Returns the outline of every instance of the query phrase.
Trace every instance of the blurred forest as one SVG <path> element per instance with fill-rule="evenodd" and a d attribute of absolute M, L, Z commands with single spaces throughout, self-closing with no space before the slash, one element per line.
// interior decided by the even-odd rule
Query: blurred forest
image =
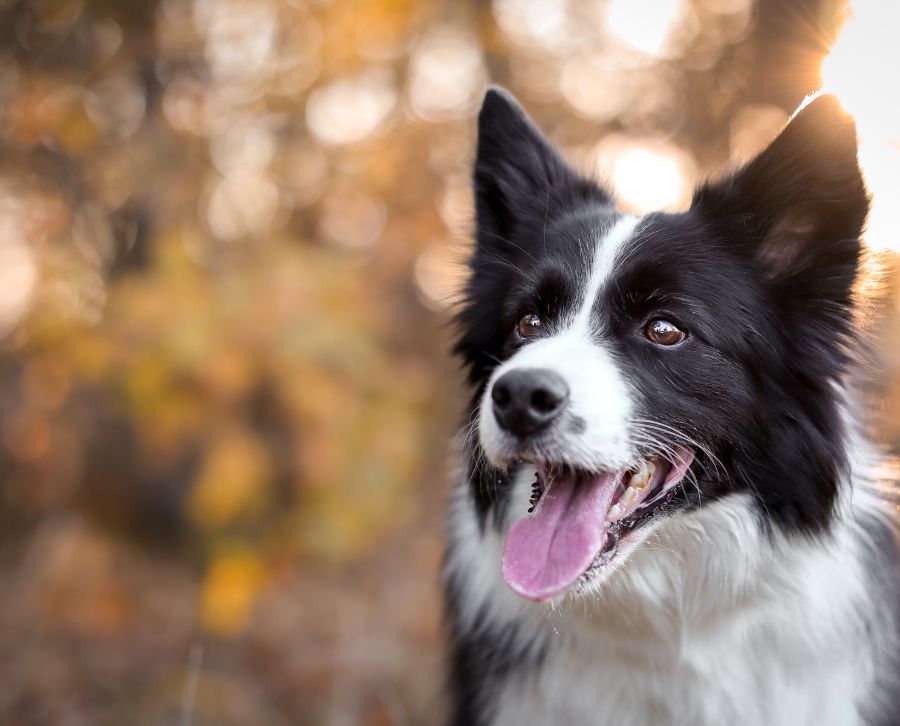
<path fill-rule="evenodd" d="M 441 598 L 438 584 L 444 508 L 450 485 L 449 444 L 466 401 L 460 374 L 448 354 L 452 303 L 461 278 L 471 220 L 469 174 L 477 110 L 487 82 L 507 85 L 575 162 L 607 179 L 629 211 L 684 205 L 696 181 L 761 148 L 819 81 L 822 64 L 842 30 L 849 6 L 838 0 L 173 0 L 0 0 L 0 681 L 0 722 L 25 725 L 150 724 L 434 724 L 442 712 Z M 873 160 L 871 178 L 876 200 L 897 190 L 899 126 L 889 110 L 867 116 L 867 78 L 856 71 L 847 85 Z M 892 342 L 900 328 L 893 305 L 877 328 L 885 350 L 871 399 L 880 404 L 877 437 L 891 448 L 900 435 L 900 352 Z M 890 282 L 894 267 L 888 205 L 870 245 L 885 253 L 879 264 Z M 856 45 L 831 63 L 837 83 L 854 69 Z M 869 41 L 879 22 L 856 31 Z"/>

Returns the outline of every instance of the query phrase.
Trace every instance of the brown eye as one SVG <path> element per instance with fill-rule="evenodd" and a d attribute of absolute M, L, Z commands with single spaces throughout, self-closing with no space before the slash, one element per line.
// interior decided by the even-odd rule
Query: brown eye
<path fill-rule="evenodd" d="M 652 320 L 645 326 L 644 331 L 645 336 L 652 342 L 659 345 L 668 346 L 673 346 L 683 341 L 686 337 L 686 333 L 669 321 L 661 318 L 657 318 Z"/>
<path fill-rule="evenodd" d="M 523 316 L 519 321 L 517 327 L 518 335 L 522 338 L 529 338 L 533 337 L 539 333 L 542 326 L 542 322 L 539 316 L 533 313 L 530 313 Z"/>

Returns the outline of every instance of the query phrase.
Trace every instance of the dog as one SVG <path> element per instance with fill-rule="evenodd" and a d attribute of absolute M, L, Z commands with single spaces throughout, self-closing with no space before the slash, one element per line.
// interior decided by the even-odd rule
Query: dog
<path fill-rule="evenodd" d="M 858 163 L 856 126 L 832 95 L 818 95 L 799 109 L 768 147 L 741 169 L 698 187 L 687 212 L 632 216 L 619 212 L 610 191 L 578 172 L 553 148 L 507 91 L 489 88 L 480 111 L 474 168 L 475 244 L 459 314 L 456 347 L 473 390 L 469 424 L 459 439 L 462 465 L 452 500 L 445 566 L 453 724 L 472 726 L 585 725 L 786 726 L 900 723 L 900 572 L 890 506 L 877 490 L 881 458 L 866 436 L 854 386 L 863 356 L 856 292 L 869 199 Z"/>

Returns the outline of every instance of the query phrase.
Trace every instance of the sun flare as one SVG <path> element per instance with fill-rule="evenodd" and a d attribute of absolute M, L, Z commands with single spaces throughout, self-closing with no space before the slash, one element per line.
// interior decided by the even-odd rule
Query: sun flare
<path fill-rule="evenodd" d="M 900 252 L 900 210 L 891 200 L 900 199 L 900 88 L 895 75 L 900 65 L 900 46 L 893 37 L 900 20 L 900 4 L 881 0 L 852 0 L 848 7 L 848 16 L 829 55 L 823 61 L 820 73 L 822 89 L 836 94 L 846 109 L 856 119 L 860 142 L 859 160 L 873 201 L 865 238 L 870 249 Z"/>

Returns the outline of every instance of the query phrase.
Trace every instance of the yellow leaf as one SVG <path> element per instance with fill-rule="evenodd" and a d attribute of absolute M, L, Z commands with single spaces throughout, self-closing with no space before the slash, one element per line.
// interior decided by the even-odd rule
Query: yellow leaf
<path fill-rule="evenodd" d="M 232 431 L 225 434 L 212 444 L 203 463 L 197 480 L 189 495 L 187 503 L 189 514 L 193 520 L 207 527 L 222 526 L 240 518 L 255 516 L 264 508 L 269 494 L 268 487 L 272 475 L 270 458 L 264 446 L 250 434 L 242 431 Z"/>
<path fill-rule="evenodd" d="M 201 622 L 208 629 L 223 635 L 230 635 L 241 631 L 246 625 L 253 606 L 265 580 L 266 572 L 263 563 L 254 555 L 247 553 L 241 553 L 221 557 L 215 561 L 208 571 L 203 584 L 201 596 Z"/>

